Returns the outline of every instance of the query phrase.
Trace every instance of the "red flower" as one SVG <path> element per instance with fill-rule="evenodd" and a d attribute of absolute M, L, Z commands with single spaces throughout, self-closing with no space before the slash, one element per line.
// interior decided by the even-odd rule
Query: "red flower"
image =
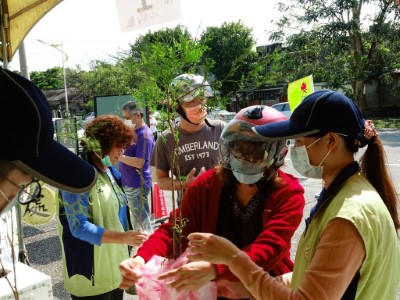
<path fill-rule="evenodd" d="M 302 93 L 303 92 L 305 92 L 306 94 L 307 90 L 307 85 L 304 81 L 301 86 Z"/>

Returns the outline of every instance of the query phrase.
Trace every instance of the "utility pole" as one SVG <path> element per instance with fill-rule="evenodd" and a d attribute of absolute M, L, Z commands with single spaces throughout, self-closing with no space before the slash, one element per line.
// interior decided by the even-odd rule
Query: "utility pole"
<path fill-rule="evenodd" d="M 8 14 L 6 14 L 3 10 L 3 6 L 0 0 L 0 37 L 2 45 L 1 49 L 2 53 L 2 64 L 4 69 L 8 69 L 8 63 L 7 48 L 6 29 L 8 29 L 9 24 L 8 23 Z"/>
<path fill-rule="evenodd" d="M 66 79 L 66 74 L 65 63 L 68 58 L 66 54 L 64 53 L 63 48 L 63 44 L 61 41 L 61 50 L 60 50 L 62 54 L 62 66 L 63 70 L 64 86 L 65 99 L 66 109 L 66 118 L 71 118 L 69 110 L 68 95 Z M 65 54 L 66 59 L 65 61 L 64 56 Z"/>
<path fill-rule="evenodd" d="M 20 67 L 21 75 L 30 80 L 30 77 L 28 69 L 26 57 L 26 53 L 24 41 L 22 41 L 18 49 L 19 55 Z"/>
<path fill-rule="evenodd" d="M 70 118 L 69 106 L 68 101 L 68 95 L 66 79 L 66 74 L 65 63 L 68 59 L 68 57 L 66 53 L 65 53 L 63 49 L 63 45 L 62 40 L 60 44 L 50 44 L 38 39 L 37 41 L 52 47 L 61 52 L 62 56 L 62 67 L 63 71 L 64 87 L 65 100 L 66 110 L 66 118 Z"/>

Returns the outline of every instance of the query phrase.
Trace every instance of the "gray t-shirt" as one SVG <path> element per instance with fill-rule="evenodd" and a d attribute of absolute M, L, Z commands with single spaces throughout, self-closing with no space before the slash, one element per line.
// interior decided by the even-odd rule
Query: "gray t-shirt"
<path fill-rule="evenodd" d="M 226 124 L 225 122 L 218 120 L 208 120 L 213 127 L 209 127 L 206 123 L 200 131 L 193 133 L 182 132 L 178 127 L 178 136 L 179 140 L 177 150 L 177 158 L 181 176 L 185 176 L 194 168 L 196 168 L 195 177 L 203 166 L 207 170 L 212 168 L 218 163 L 219 155 L 219 141 L 222 131 Z M 158 169 L 160 169 L 168 172 L 172 169 L 172 165 L 171 161 L 173 156 L 173 135 L 169 130 L 165 130 L 157 140 L 151 157 L 150 164 Z M 173 173 L 177 177 L 177 170 L 175 169 Z"/>

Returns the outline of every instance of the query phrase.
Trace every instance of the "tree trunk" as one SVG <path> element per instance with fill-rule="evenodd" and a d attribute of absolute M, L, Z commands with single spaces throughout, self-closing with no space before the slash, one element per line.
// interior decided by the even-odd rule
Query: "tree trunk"
<path fill-rule="evenodd" d="M 360 80 L 356 80 L 353 85 L 354 99 L 353 99 L 358 106 L 360 110 L 363 115 L 365 114 L 365 104 L 364 89 L 365 85 L 364 81 Z"/>
<path fill-rule="evenodd" d="M 364 88 L 365 84 L 363 79 L 364 69 L 364 65 L 362 59 L 364 55 L 364 50 L 363 46 L 362 33 L 360 25 L 360 17 L 362 2 L 360 2 L 352 7 L 352 16 L 353 24 L 351 28 L 349 33 L 351 37 L 352 41 L 353 52 L 354 58 L 354 79 L 353 86 L 354 100 L 358 106 L 363 115 L 365 110 L 364 97 Z"/>

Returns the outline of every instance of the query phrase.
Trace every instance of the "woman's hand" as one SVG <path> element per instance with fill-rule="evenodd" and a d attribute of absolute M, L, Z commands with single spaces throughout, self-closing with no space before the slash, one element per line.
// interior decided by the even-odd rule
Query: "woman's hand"
<path fill-rule="evenodd" d="M 175 289 L 179 292 L 186 290 L 196 290 L 203 286 L 216 277 L 216 272 L 215 268 L 212 264 L 202 261 L 204 262 L 190 262 L 176 269 L 166 272 L 162 274 L 157 277 L 158 280 L 166 280 L 169 286 Z"/>
<path fill-rule="evenodd" d="M 102 243 L 113 243 L 124 244 L 133 246 L 138 247 L 142 245 L 144 241 L 148 240 L 149 234 L 145 232 L 136 231 L 132 230 L 125 232 L 116 231 L 110 230 L 105 229 L 101 240 Z"/>
<path fill-rule="evenodd" d="M 189 242 L 188 255 L 188 259 L 192 261 L 207 261 L 211 263 L 218 264 L 222 264 L 229 265 L 240 251 L 233 243 L 226 239 L 222 237 L 213 234 L 207 233 L 192 233 L 188 235 Z"/>
<path fill-rule="evenodd" d="M 145 263 L 142 257 L 138 256 L 136 257 L 127 259 L 121 262 L 119 266 L 120 272 L 122 277 L 122 281 L 119 286 L 120 289 L 127 289 L 137 282 L 140 278 L 141 277 L 140 273 L 140 269 Z"/>
<path fill-rule="evenodd" d="M 143 243 L 143 242 L 147 240 L 149 236 L 149 234 L 145 232 L 131 230 L 124 233 L 124 242 L 122 243 L 129 245 L 137 247 L 140 247 Z"/>

